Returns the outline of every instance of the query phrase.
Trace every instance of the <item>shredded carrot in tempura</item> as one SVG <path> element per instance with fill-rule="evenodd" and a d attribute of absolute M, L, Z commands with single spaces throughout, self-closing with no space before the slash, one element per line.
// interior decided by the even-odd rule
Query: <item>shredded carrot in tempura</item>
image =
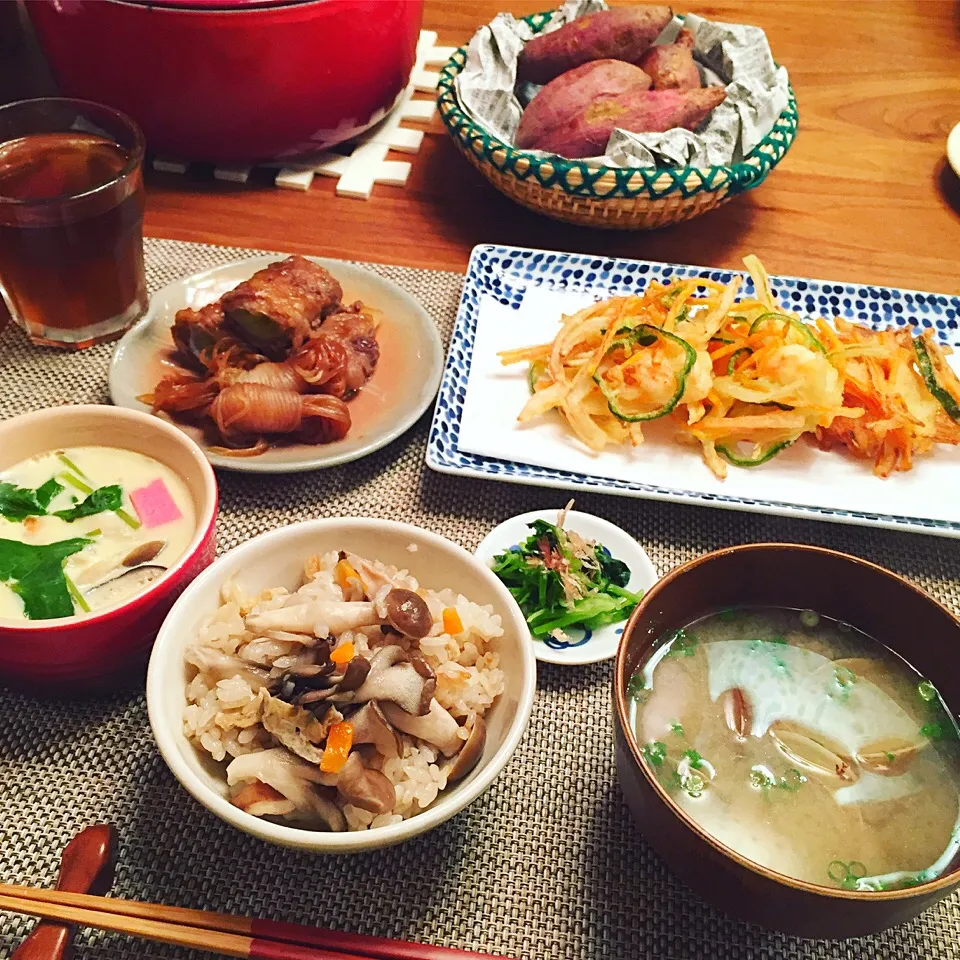
<path fill-rule="evenodd" d="M 855 456 L 872 460 L 878 477 L 910 468 L 916 455 L 926 453 L 937 443 L 960 444 L 960 381 L 945 362 L 948 351 L 928 332 L 919 337 L 907 329 L 878 331 L 842 320 L 806 319 L 778 305 L 763 266 L 752 255 L 744 260 L 754 286 L 754 296 L 737 300 L 742 278 L 736 276 L 727 284 L 701 277 L 650 283 L 642 295 L 612 298 L 561 318 L 561 328 L 552 342 L 500 353 L 502 364 L 529 362 L 531 395 L 518 418 L 523 423 L 555 409 L 579 440 L 597 452 L 610 444 L 642 444 L 644 422 L 669 416 L 676 422 L 678 441 L 699 443 L 707 466 L 721 479 L 727 475 L 727 464 L 756 467 L 804 436 L 812 437 L 825 449 L 843 447 Z"/>

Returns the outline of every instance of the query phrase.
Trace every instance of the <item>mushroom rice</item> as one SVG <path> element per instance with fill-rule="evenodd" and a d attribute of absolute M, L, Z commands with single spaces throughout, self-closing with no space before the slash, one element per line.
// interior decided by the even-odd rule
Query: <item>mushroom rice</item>
<path fill-rule="evenodd" d="M 304 584 L 294 593 L 277 587 L 247 598 L 231 582 L 222 590 L 222 603 L 185 652 L 189 677 L 184 722 L 186 736 L 225 767 L 231 802 L 251 814 L 333 831 L 358 830 L 400 822 L 428 807 L 448 784 L 466 775 L 482 756 L 486 734 L 484 716 L 504 688 L 495 640 L 503 634 L 499 615 L 449 590 L 425 590 L 406 572 L 341 551 L 311 558 L 305 565 Z"/>

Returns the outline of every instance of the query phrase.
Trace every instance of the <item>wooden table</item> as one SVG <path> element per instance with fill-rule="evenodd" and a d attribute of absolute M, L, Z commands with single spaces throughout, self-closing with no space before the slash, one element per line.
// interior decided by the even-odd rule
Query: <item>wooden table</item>
<path fill-rule="evenodd" d="M 308 193 L 150 174 L 146 231 L 155 236 L 462 270 L 475 243 L 496 242 L 718 266 L 736 266 L 747 252 L 759 254 L 769 271 L 960 293 L 960 183 L 945 162 L 945 139 L 960 116 L 960 5 L 950 0 L 906 0 L 819 2 L 812 0 L 745 0 L 694 5 L 691 9 L 714 19 L 757 24 L 765 28 L 776 58 L 788 67 L 800 107 L 800 132 L 791 151 L 762 187 L 697 220 L 653 232 L 604 232 L 560 224 L 528 212 L 500 195 L 460 157 L 438 119 L 432 125 L 405 189 L 378 185 L 368 202 L 334 196 L 334 181 L 317 178 Z M 438 31 L 441 44 L 460 45 L 502 8 L 522 15 L 550 6 L 542 0 L 427 0 L 424 26 Z M 46 92 L 50 82 L 28 51 L 0 66 L 0 95 Z"/>

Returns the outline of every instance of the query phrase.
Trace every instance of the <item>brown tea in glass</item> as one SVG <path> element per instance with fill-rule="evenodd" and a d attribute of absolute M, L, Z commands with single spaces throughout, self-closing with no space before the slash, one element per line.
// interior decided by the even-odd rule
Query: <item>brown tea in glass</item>
<path fill-rule="evenodd" d="M 144 194 L 142 179 L 143 137 L 133 121 L 111 108 L 75 100 L 48 99 L 19 102 L 0 109 L 0 293 L 12 317 L 35 343 L 77 349 L 118 337 L 145 311 L 147 302 L 142 249 Z"/>

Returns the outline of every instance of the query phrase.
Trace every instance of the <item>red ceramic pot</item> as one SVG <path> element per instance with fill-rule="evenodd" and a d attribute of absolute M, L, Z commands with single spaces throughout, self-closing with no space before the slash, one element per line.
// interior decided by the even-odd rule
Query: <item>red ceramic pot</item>
<path fill-rule="evenodd" d="M 39 621 L 0 619 L 0 683 L 29 688 L 40 695 L 87 693 L 140 678 L 159 628 L 177 598 L 214 558 L 218 494 L 214 473 L 200 448 L 180 430 L 154 416 L 115 407 L 90 405 L 53 408 L 0 422 L 0 471 L 30 457 L 64 447 L 91 445 L 113 446 L 142 453 L 165 464 L 183 479 L 193 499 L 197 518 L 195 533 L 181 559 L 141 594 L 119 606 L 100 612 L 61 620 Z"/>
<path fill-rule="evenodd" d="M 26 5 L 44 52 L 64 95 L 102 102 L 127 113 L 141 125 L 152 153 L 183 159 L 219 162 L 251 162 L 302 157 L 354 136 L 380 120 L 406 86 L 414 63 L 424 0 L 82 0 L 35 0 Z"/>

